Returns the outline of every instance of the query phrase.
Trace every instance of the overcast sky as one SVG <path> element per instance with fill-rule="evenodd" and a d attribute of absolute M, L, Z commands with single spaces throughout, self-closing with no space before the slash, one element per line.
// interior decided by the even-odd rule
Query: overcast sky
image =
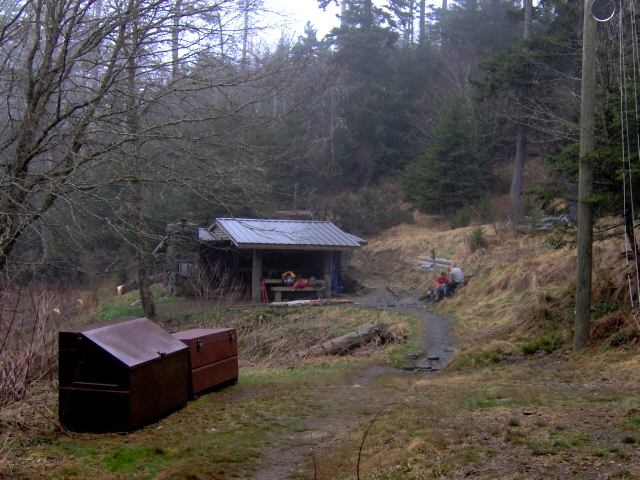
<path fill-rule="evenodd" d="M 294 38 L 303 34 L 305 24 L 310 21 L 317 30 L 317 35 L 319 39 L 328 33 L 334 26 L 338 25 L 339 21 L 335 16 L 339 12 L 339 8 L 331 5 L 324 11 L 318 7 L 318 0 L 265 0 L 265 4 L 268 9 L 285 14 L 290 24 L 290 33 L 294 34 Z"/>

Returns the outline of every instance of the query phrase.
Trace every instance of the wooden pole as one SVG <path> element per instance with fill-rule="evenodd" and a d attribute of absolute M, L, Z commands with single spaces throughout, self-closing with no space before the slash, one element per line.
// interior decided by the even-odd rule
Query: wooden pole
<path fill-rule="evenodd" d="M 252 275 L 252 302 L 258 303 L 262 301 L 262 291 L 261 287 L 262 271 L 262 264 L 263 254 L 262 250 L 254 250 L 253 254 Z"/>
<path fill-rule="evenodd" d="M 433 266 L 434 272 L 434 282 L 438 275 L 438 269 L 436 263 L 436 253 L 435 249 L 431 249 L 431 253 Z"/>
<path fill-rule="evenodd" d="M 581 102 L 580 149 L 578 207 L 577 281 L 576 310 L 574 329 L 574 351 L 578 352 L 584 349 L 588 344 L 590 332 L 590 319 L 592 276 L 594 168 L 592 154 L 594 147 L 594 118 L 596 86 L 596 21 L 592 16 L 590 10 L 591 0 L 585 0 L 584 9 Z"/>
<path fill-rule="evenodd" d="M 326 251 L 324 255 L 324 269 L 325 291 L 325 295 L 327 299 L 331 298 L 332 278 L 333 255 L 333 251 Z"/>

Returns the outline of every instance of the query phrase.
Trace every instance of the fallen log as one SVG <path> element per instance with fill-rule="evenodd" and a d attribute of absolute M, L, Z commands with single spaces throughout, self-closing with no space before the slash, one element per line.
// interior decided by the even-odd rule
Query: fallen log
<path fill-rule="evenodd" d="M 434 263 L 443 265 L 452 266 L 454 265 L 454 261 L 449 259 L 440 258 L 436 258 Z M 418 256 L 418 260 L 420 261 L 433 262 L 433 257 L 428 256 L 424 256 L 420 255 L 422 256 Z"/>
<path fill-rule="evenodd" d="M 286 307 L 309 306 L 318 306 L 333 305 L 348 304 L 353 303 L 351 299 L 317 299 L 315 300 L 297 300 L 281 302 L 272 302 L 262 306 L 271 307 Z"/>
<path fill-rule="evenodd" d="M 323 299 L 311 300 L 309 304 L 315 306 L 332 305 L 350 304 L 354 302 L 352 300 L 348 298 L 344 298 L 340 299 L 333 298 L 331 299 Z"/>
<path fill-rule="evenodd" d="M 123 295 L 131 291 L 139 289 L 139 285 L 137 280 L 123 284 L 123 285 L 117 286 L 117 295 Z M 161 273 L 151 276 L 149 280 L 151 284 L 162 282 L 164 278 L 164 274 Z"/>
<path fill-rule="evenodd" d="M 335 305 L 350 304 L 354 302 L 349 298 L 341 299 L 337 299 L 333 298 L 331 299 L 303 300 L 284 302 L 279 302 L 263 303 L 244 305 L 239 305 L 228 308 L 228 311 L 272 308 L 282 308 L 300 306 L 322 306 Z"/>
<path fill-rule="evenodd" d="M 374 324 L 361 328 L 353 332 L 314 346 L 306 350 L 300 351 L 296 355 L 300 357 L 305 357 L 340 354 L 356 347 L 364 345 L 383 336 L 387 333 L 387 327 L 383 324 L 374 323 Z"/>
<path fill-rule="evenodd" d="M 417 266 L 418 268 L 427 269 L 432 269 L 434 268 L 440 270 L 444 270 L 448 269 L 448 267 L 452 266 L 449 264 L 445 264 L 436 262 L 435 265 L 430 261 L 418 260 L 417 262 Z"/>

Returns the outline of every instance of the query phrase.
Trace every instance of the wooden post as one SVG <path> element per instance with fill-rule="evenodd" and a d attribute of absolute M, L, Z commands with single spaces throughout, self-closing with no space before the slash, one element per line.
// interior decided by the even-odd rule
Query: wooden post
<path fill-rule="evenodd" d="M 324 272 L 324 276 L 326 292 L 325 293 L 326 298 L 331 298 L 332 276 L 333 255 L 333 251 L 325 251 Z"/>
<path fill-rule="evenodd" d="M 574 327 L 574 351 L 579 352 L 587 346 L 590 334 L 590 317 L 592 278 L 593 217 L 594 165 L 592 154 L 594 147 L 594 116 L 596 96 L 596 45 L 597 37 L 596 20 L 592 17 L 590 9 L 591 0 L 585 0 L 584 9 L 582 72 L 579 176 L 578 215 L 577 276 L 576 313 Z"/>
<path fill-rule="evenodd" d="M 254 250 L 253 254 L 252 275 L 252 301 L 258 303 L 262 301 L 261 278 L 262 280 L 262 264 L 263 254 L 262 250 Z"/>
<path fill-rule="evenodd" d="M 432 262 L 434 271 L 434 282 L 436 278 L 437 278 L 438 274 L 436 263 L 436 253 L 435 249 L 431 249 Z"/>

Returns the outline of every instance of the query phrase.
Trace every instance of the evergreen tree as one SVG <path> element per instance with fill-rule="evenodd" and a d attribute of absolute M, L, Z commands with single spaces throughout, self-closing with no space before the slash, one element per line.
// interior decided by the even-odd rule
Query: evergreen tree
<path fill-rule="evenodd" d="M 441 11 L 437 12 L 443 47 L 450 48 L 462 48 L 471 49 L 481 56 L 485 57 L 500 51 L 519 40 L 522 30 L 521 22 L 514 14 L 518 9 L 518 4 L 516 0 L 489 0 L 485 1 L 473 0 L 460 0 L 451 4 L 446 12 Z"/>
<path fill-rule="evenodd" d="M 450 103 L 445 112 L 442 124 L 434 129 L 432 146 L 420 157 L 406 168 L 402 176 L 402 182 L 406 200 L 413 203 L 424 212 L 433 214 L 448 213 L 479 201 L 492 185 L 493 175 L 490 170 L 488 160 L 481 150 L 480 126 L 461 101 Z"/>

